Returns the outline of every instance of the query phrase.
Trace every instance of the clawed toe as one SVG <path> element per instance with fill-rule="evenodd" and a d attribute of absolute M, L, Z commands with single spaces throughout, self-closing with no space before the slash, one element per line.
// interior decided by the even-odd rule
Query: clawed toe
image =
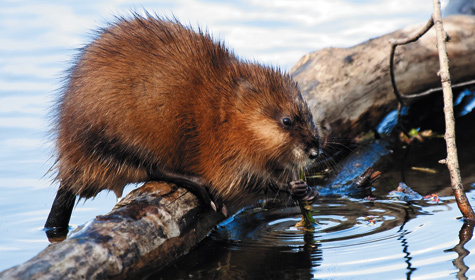
<path fill-rule="evenodd" d="M 308 186 L 305 181 L 299 180 L 297 181 L 293 181 L 289 183 L 290 190 L 289 191 L 293 199 L 301 201 L 306 201 L 311 202 L 315 201 L 318 197 L 319 193 L 318 192 L 315 188 Z"/>
<path fill-rule="evenodd" d="M 310 202 L 311 203 L 315 201 L 318 197 L 319 195 L 318 191 L 314 188 L 313 187 L 309 187 L 309 191 L 307 192 L 306 196 L 304 196 L 301 200 Z"/>
<path fill-rule="evenodd" d="M 211 208 L 216 212 L 221 212 L 226 218 L 228 214 L 227 207 L 223 204 L 218 204 L 218 207 L 217 204 L 213 201 L 211 201 L 210 204 Z"/>

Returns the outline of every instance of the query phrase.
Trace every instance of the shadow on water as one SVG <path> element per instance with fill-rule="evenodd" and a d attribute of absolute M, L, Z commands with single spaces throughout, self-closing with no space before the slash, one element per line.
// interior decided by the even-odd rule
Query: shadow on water
<path fill-rule="evenodd" d="M 401 226 L 398 231 L 399 236 L 400 235 L 397 239 L 401 242 L 402 250 L 404 254 L 405 263 L 407 264 L 407 279 L 410 279 L 412 274 L 416 269 L 417 268 L 414 268 L 411 262 L 412 259 L 410 249 L 409 250 L 410 244 L 406 236 L 411 232 L 405 229 L 404 228 L 404 227 L 409 219 L 410 219 L 408 211 L 406 211 L 406 215 L 404 218 L 404 222 Z"/>
<path fill-rule="evenodd" d="M 454 266 L 459 270 L 457 274 L 457 279 L 468 279 L 465 273 L 469 270 L 469 266 L 465 265 L 464 258 L 468 256 L 471 253 L 463 246 L 470 241 L 473 235 L 474 225 L 475 227 L 475 222 L 471 221 L 465 221 L 459 233 L 459 243 L 455 247 L 451 249 L 445 250 L 445 252 L 455 252 L 459 255 L 453 262 Z"/>

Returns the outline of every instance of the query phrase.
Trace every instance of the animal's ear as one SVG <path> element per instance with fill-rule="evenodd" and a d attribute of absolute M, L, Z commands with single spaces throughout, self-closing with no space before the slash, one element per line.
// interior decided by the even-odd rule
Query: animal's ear
<path fill-rule="evenodd" d="M 257 91 L 250 81 L 246 78 L 244 77 L 240 77 L 234 80 L 234 82 L 236 86 L 235 88 L 237 99 L 243 101 L 245 100 L 252 97 L 253 95 L 257 94 Z"/>
<path fill-rule="evenodd" d="M 238 101 L 238 104 L 245 104 L 251 100 L 255 98 L 255 97 L 258 93 L 258 91 L 255 87 L 249 80 L 248 78 L 244 77 L 240 77 L 234 80 L 236 97 Z"/>
<path fill-rule="evenodd" d="M 253 85 L 248 79 L 244 77 L 240 77 L 235 80 L 235 86 L 236 104 L 238 111 L 241 112 L 249 110 L 252 106 L 251 104 L 257 94 L 257 91 Z"/>

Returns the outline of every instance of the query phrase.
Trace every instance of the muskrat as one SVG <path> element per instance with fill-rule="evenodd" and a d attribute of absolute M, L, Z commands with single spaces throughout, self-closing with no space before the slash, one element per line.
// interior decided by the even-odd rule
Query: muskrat
<path fill-rule="evenodd" d="M 253 195 L 276 187 L 289 186 L 298 198 L 314 199 L 317 191 L 310 191 L 304 182 L 295 180 L 299 171 L 311 165 L 319 155 L 320 140 L 310 112 L 294 81 L 278 69 L 239 59 L 221 43 L 214 41 L 209 33 L 187 27 L 176 21 L 149 15 L 143 16 L 135 14 L 129 19 L 120 18 L 113 24 L 100 31 L 96 39 L 82 49 L 76 63 L 71 69 L 56 110 L 55 126 L 57 179 L 60 185 L 45 228 L 67 228 L 76 197 L 88 199 L 105 189 L 112 190 L 120 198 L 125 184 L 157 180 L 164 180 L 182 185 L 198 195 L 208 205 L 226 214 L 226 206 L 241 206 Z"/>

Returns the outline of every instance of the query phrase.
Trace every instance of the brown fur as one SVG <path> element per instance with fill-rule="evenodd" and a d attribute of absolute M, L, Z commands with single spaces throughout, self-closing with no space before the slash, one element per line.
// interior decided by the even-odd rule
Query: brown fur
<path fill-rule="evenodd" d="M 227 204 L 235 205 L 245 201 L 246 193 L 259 193 L 270 184 L 276 185 L 293 180 L 298 170 L 311 164 L 308 151 L 318 149 L 318 139 L 311 115 L 294 82 L 278 70 L 238 59 L 220 43 L 215 43 L 209 35 L 200 31 L 195 32 L 175 21 L 166 21 L 152 16 L 142 17 L 136 15 L 130 20 L 121 19 L 115 24 L 101 31 L 98 37 L 83 49 L 76 64 L 72 69 L 57 111 L 57 168 L 60 187 L 84 198 L 92 197 L 102 190 L 110 189 L 120 196 L 125 184 L 159 179 L 163 171 L 200 177 L 208 184 L 211 195 Z M 282 118 L 290 118 L 293 124 L 288 127 L 282 123 Z"/>

